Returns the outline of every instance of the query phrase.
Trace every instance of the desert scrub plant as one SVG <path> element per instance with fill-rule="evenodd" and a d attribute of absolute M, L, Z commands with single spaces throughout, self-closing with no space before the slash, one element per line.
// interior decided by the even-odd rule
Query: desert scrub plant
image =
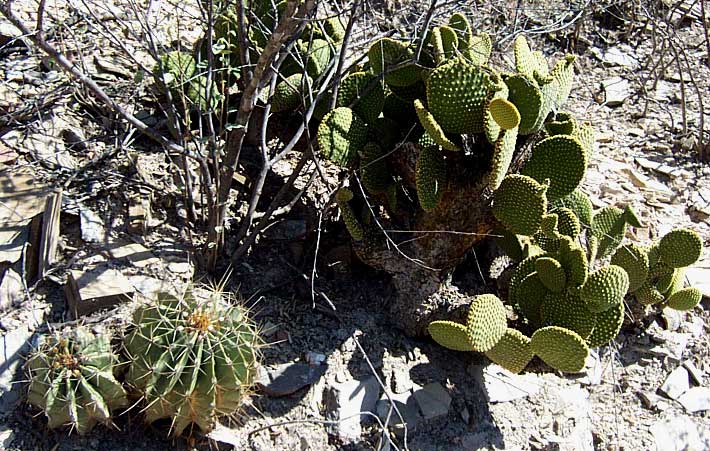
<path fill-rule="evenodd" d="M 171 435 L 177 436 L 194 423 L 205 433 L 213 429 L 217 417 L 236 413 L 253 383 L 257 362 L 259 341 L 256 328 L 243 307 L 235 303 L 233 298 L 219 289 L 205 289 L 192 287 L 179 297 L 164 293 L 159 294 L 155 302 L 141 307 L 135 312 L 133 328 L 124 339 L 125 352 L 130 361 L 125 381 L 143 397 L 145 420 L 150 423 L 163 418 L 171 419 Z"/>
<path fill-rule="evenodd" d="M 26 365 L 29 375 L 29 390 L 27 399 L 30 404 L 43 410 L 50 428 L 55 428 L 65 426 L 77 431 L 81 435 L 88 433 L 98 421 L 109 425 L 115 410 L 128 406 L 128 398 L 124 389 L 114 376 L 114 370 L 118 363 L 118 358 L 111 348 L 111 338 L 106 334 L 96 335 L 86 328 L 80 326 L 47 336 L 29 358 Z"/>

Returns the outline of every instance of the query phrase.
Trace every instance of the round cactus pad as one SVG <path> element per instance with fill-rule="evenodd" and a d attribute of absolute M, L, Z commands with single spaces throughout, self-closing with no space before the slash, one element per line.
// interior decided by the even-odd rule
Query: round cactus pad
<path fill-rule="evenodd" d="M 700 257 L 702 250 L 702 240 L 698 234 L 694 231 L 689 229 L 677 229 L 670 232 L 663 237 L 659 244 L 659 248 L 660 256 L 663 262 L 674 268 L 685 267 L 694 264 Z"/>
<path fill-rule="evenodd" d="M 560 326 L 575 332 L 583 338 L 589 337 L 595 327 L 596 321 L 596 315 L 587 308 L 586 303 L 577 296 L 570 294 L 559 293 L 561 294 L 551 294 L 546 297 L 541 307 L 541 314 L 544 324 L 554 326 Z"/>
<path fill-rule="evenodd" d="M 327 114 L 323 119 L 318 128 L 317 137 L 318 143 L 322 153 L 328 158 L 336 164 L 340 166 L 347 166 L 355 160 L 359 151 L 362 149 L 367 142 L 368 132 L 367 124 L 350 109 L 346 107 L 338 107 Z"/>
<path fill-rule="evenodd" d="M 521 75 L 513 75 L 506 78 L 505 82 L 509 89 L 508 100 L 514 104 L 520 115 L 520 119 L 519 130 L 521 135 L 528 135 L 538 130 L 535 127 L 538 122 L 538 117 L 541 113 L 542 105 L 542 94 L 540 90 L 531 79 Z"/>
<path fill-rule="evenodd" d="M 500 339 L 504 334 L 507 328 L 507 321 L 505 307 L 498 297 L 492 294 L 484 294 L 475 297 L 470 307 L 466 328 L 467 328 L 468 337 L 474 351 L 481 352 L 485 352 L 491 349 Z"/>
<path fill-rule="evenodd" d="M 538 231 L 547 208 L 547 200 L 545 194 L 548 186 L 542 185 L 532 178 L 524 175 L 515 174 L 506 176 L 494 194 L 493 213 L 498 220 L 515 234 L 532 236 Z"/>
<path fill-rule="evenodd" d="M 667 301 L 668 307 L 672 308 L 672 309 L 684 311 L 691 310 L 699 304 L 702 298 L 702 292 L 696 287 L 690 287 L 678 291 L 670 296 Z"/>
<path fill-rule="evenodd" d="M 649 262 L 648 255 L 642 247 L 636 244 L 630 244 L 619 247 L 613 255 L 611 259 L 611 264 L 621 267 L 626 271 L 629 277 L 629 285 L 628 292 L 633 293 L 641 287 L 647 279 L 649 272 Z"/>
<path fill-rule="evenodd" d="M 547 193 L 548 200 L 552 201 L 570 194 L 579 186 L 584 177 L 587 165 L 587 157 L 583 147 L 577 139 L 566 135 L 557 135 L 542 140 L 533 147 L 531 159 L 526 162 L 521 173 L 531 177 L 541 183 L 548 179 L 550 180 L 550 186 Z"/>
<path fill-rule="evenodd" d="M 488 109 L 496 123 L 504 130 L 510 130 L 519 126 L 521 118 L 519 111 L 513 103 L 503 98 L 494 98 L 489 102 Z"/>
<path fill-rule="evenodd" d="M 440 345 L 456 351 L 474 351 L 473 347 L 469 341 L 466 326 L 450 321 L 432 321 L 428 327 L 428 331 L 434 341 L 435 341 Z"/>
<path fill-rule="evenodd" d="M 374 74 L 363 72 L 356 72 L 348 75 L 342 80 L 338 92 L 336 107 L 348 107 L 352 106 L 353 111 L 368 124 L 372 124 L 378 117 L 383 109 L 385 101 L 385 96 L 382 82 L 377 80 L 377 78 Z"/>
<path fill-rule="evenodd" d="M 591 273 L 580 291 L 580 295 L 592 312 L 599 313 L 604 311 L 616 304 L 621 302 L 628 290 L 629 282 L 629 276 L 623 268 L 615 265 L 610 265 L 601 268 Z"/>
<path fill-rule="evenodd" d="M 446 185 L 446 161 L 438 146 L 426 146 L 421 149 L 416 165 L 416 183 L 417 193 L 420 205 L 426 212 L 435 209 L 439 203 Z"/>
<path fill-rule="evenodd" d="M 622 302 L 613 306 L 609 309 L 596 315 L 596 323 L 592 333 L 587 340 L 589 348 L 596 348 L 605 345 L 613 340 L 618 334 L 623 324 L 624 316 L 624 306 Z"/>
<path fill-rule="evenodd" d="M 584 368 L 584 364 L 589 352 L 587 345 L 583 338 L 574 332 L 558 326 L 549 326 L 537 330 L 531 337 L 531 345 L 533 352 L 551 367 L 562 372 L 573 373 L 579 372 Z"/>
<path fill-rule="evenodd" d="M 530 343 L 530 338 L 526 336 L 517 330 L 511 328 L 507 328 L 505 333 L 494 347 L 489 350 L 485 354 L 489 359 L 504 368 L 513 373 L 518 373 L 522 371 L 533 358 L 533 354 Z"/>

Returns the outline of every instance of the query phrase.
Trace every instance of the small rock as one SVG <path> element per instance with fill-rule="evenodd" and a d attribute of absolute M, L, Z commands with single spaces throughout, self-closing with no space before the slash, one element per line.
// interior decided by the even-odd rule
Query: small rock
<path fill-rule="evenodd" d="M 652 409 L 658 406 L 660 402 L 664 402 L 662 397 L 654 393 L 646 391 L 637 391 L 637 395 L 640 399 L 645 407 L 648 409 Z"/>
<path fill-rule="evenodd" d="M 362 412 L 375 413 L 375 406 L 380 394 L 380 384 L 374 375 L 360 381 L 354 380 L 343 383 L 334 383 L 326 392 L 326 404 L 327 408 L 326 417 L 337 422 L 335 426 L 336 432 L 341 441 L 348 443 L 356 442 L 361 439 L 362 431 L 362 422 L 368 419 L 368 415 L 361 415 Z"/>
<path fill-rule="evenodd" d="M 19 392 L 20 388 L 20 384 L 13 384 L 17 370 L 21 365 L 23 361 L 23 354 L 30 348 L 30 340 L 33 334 L 29 330 L 25 324 L 0 337 L 0 416 L 13 410 L 14 405 L 18 402 L 21 396 Z"/>
<path fill-rule="evenodd" d="M 413 386 L 413 383 L 410 377 L 409 370 L 405 367 L 395 367 L 392 372 L 392 378 L 391 383 L 393 391 L 398 394 L 407 392 L 411 390 Z"/>
<path fill-rule="evenodd" d="M 682 315 L 680 311 L 666 307 L 667 308 L 663 308 L 661 317 L 663 321 L 665 329 L 671 331 L 676 331 L 680 326 L 682 322 Z"/>
<path fill-rule="evenodd" d="M 213 430 L 207 434 L 208 438 L 217 442 L 223 443 L 235 447 L 243 445 L 243 441 L 239 438 L 240 436 L 239 431 L 229 428 L 217 422 L 217 423 Z"/>
<path fill-rule="evenodd" d="M 688 390 L 676 399 L 689 413 L 693 413 L 701 411 L 710 410 L 710 388 L 706 387 L 693 387 Z"/>
<path fill-rule="evenodd" d="M 0 429 L 0 450 L 8 449 L 9 448 L 14 437 L 14 432 L 10 429 L 5 429 L 4 427 Z"/>
<path fill-rule="evenodd" d="M 5 272 L 0 283 L 0 312 L 7 309 L 14 305 L 19 305 L 24 299 L 25 295 L 23 283 L 21 277 L 12 268 L 8 268 Z"/>
<path fill-rule="evenodd" d="M 603 55 L 603 62 L 608 65 L 613 66 L 629 67 L 635 65 L 637 61 L 632 55 L 635 51 L 630 48 L 622 48 L 622 46 L 615 46 L 617 47 L 612 47 L 605 51 Z"/>
<path fill-rule="evenodd" d="M 484 388 L 489 401 L 493 403 L 502 402 L 506 402 L 525 397 L 534 395 L 539 392 L 542 385 L 541 379 L 534 374 L 514 374 L 507 370 L 495 364 L 490 364 L 483 368 L 479 365 L 472 365 L 468 370 L 471 375 L 479 381 Z"/>
<path fill-rule="evenodd" d="M 160 261 L 151 251 L 141 244 L 135 243 L 112 243 L 107 246 L 109 254 L 115 259 L 125 259 L 137 268 L 143 268 L 155 264 Z"/>
<path fill-rule="evenodd" d="M 415 430 L 422 419 L 417 403 L 411 391 L 399 394 L 391 393 L 389 398 L 384 394 L 376 405 L 376 412 L 382 423 L 387 425 L 398 436 L 403 436 L 406 428 L 408 434 Z"/>
<path fill-rule="evenodd" d="M 655 439 L 657 451 L 701 451 L 710 449 L 710 431 L 706 428 L 699 428 L 693 420 L 687 416 L 679 416 L 677 417 L 660 420 L 650 427 L 650 431 Z"/>
<path fill-rule="evenodd" d="M 312 366 L 304 363 L 292 362 L 278 365 L 272 368 L 264 367 L 259 367 L 259 376 L 256 384 L 263 392 L 272 397 L 280 397 L 292 394 L 301 389 L 316 382 L 327 370 L 327 365 Z"/>
<path fill-rule="evenodd" d="M 123 302 L 129 301 L 133 298 L 134 288 L 126 277 L 116 269 L 102 265 L 94 267 L 89 267 L 85 270 L 71 270 L 67 278 L 67 282 L 64 288 L 69 312 L 76 318 L 107 308 L 112 307 Z"/>
<path fill-rule="evenodd" d="M 631 89 L 629 81 L 620 77 L 614 77 L 602 81 L 601 83 L 605 93 L 605 100 L 604 104 L 610 107 L 619 106 L 631 95 Z"/>
<path fill-rule="evenodd" d="M 448 413 L 452 398 L 444 387 L 439 383 L 430 383 L 419 389 L 414 390 L 413 395 L 425 420 L 430 420 L 438 417 L 447 415 Z"/>
<path fill-rule="evenodd" d="M 306 361 L 309 365 L 316 366 L 320 365 L 325 362 L 326 358 L 325 354 L 310 351 L 306 353 L 305 358 Z"/>
<path fill-rule="evenodd" d="M 172 262 L 168 263 L 167 268 L 170 272 L 177 274 L 185 274 L 192 273 L 193 269 L 193 265 L 190 262 L 184 261 L 182 262 Z"/>
<path fill-rule="evenodd" d="M 683 366 L 687 369 L 689 374 L 691 378 L 696 384 L 700 386 L 704 385 L 703 371 L 699 370 L 691 361 L 687 360 L 683 362 Z"/>
<path fill-rule="evenodd" d="M 669 374 L 663 384 L 659 389 L 663 393 L 671 399 L 677 399 L 690 388 L 688 371 L 683 366 L 679 366 Z"/>
<path fill-rule="evenodd" d="M 82 205 L 79 214 L 80 218 L 81 236 L 83 241 L 90 243 L 101 243 L 105 241 L 106 237 L 106 232 L 103 221 L 98 214 Z"/>

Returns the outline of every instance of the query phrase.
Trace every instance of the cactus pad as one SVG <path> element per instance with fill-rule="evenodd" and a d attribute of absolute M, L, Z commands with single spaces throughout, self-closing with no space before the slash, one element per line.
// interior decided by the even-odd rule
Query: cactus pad
<path fill-rule="evenodd" d="M 531 177 L 516 174 L 506 176 L 494 194 L 493 213 L 498 220 L 515 234 L 532 236 L 537 232 L 547 209 L 547 202 L 545 194 L 548 186 L 540 184 Z"/>
<path fill-rule="evenodd" d="M 568 113 L 562 112 L 557 114 L 552 120 L 545 123 L 545 129 L 550 136 L 559 135 L 571 135 L 576 136 L 577 125 L 575 119 Z"/>
<path fill-rule="evenodd" d="M 623 298 L 628 291 L 629 281 L 629 276 L 623 268 L 615 265 L 610 265 L 601 268 L 589 274 L 587 280 L 580 290 L 580 296 L 586 302 L 588 307 L 592 312 L 599 313 L 604 311 L 616 304 L 622 302 Z"/>
<path fill-rule="evenodd" d="M 272 97 L 272 111 L 276 113 L 293 110 L 300 106 L 302 101 L 301 95 L 303 80 L 303 74 L 299 73 L 289 76 L 278 84 Z M 310 80 L 306 83 L 313 83 Z"/>
<path fill-rule="evenodd" d="M 347 188 L 340 188 L 336 194 L 335 200 L 338 205 L 344 224 L 345 222 L 346 227 L 352 238 L 356 241 L 361 241 L 364 237 L 364 230 L 349 202 L 353 199 L 353 192 Z"/>
<path fill-rule="evenodd" d="M 588 275 L 588 264 L 585 252 L 577 243 L 567 238 L 560 239 L 560 246 L 558 258 L 565 271 L 569 287 L 579 287 L 585 283 Z"/>
<path fill-rule="evenodd" d="M 380 146 L 372 142 L 365 145 L 360 153 L 360 170 L 361 180 L 366 189 L 372 194 L 378 194 L 386 192 L 389 187 L 392 183 L 392 179 L 385 159 L 386 154 Z"/>
<path fill-rule="evenodd" d="M 555 293 L 560 293 L 565 289 L 567 281 L 565 272 L 561 264 L 556 259 L 549 257 L 540 257 L 535 262 L 535 266 L 538 276 L 547 289 Z"/>
<path fill-rule="evenodd" d="M 648 255 L 641 246 L 634 244 L 620 246 L 611 258 L 611 264 L 622 267 L 627 273 L 629 277 L 629 285 L 628 292 L 632 293 L 641 287 L 647 279 L 649 272 L 649 264 Z"/>
<path fill-rule="evenodd" d="M 446 132 L 462 134 L 467 133 L 479 133 L 483 131 L 484 105 L 487 98 L 489 87 L 489 75 L 479 67 L 471 64 L 462 58 L 455 58 L 432 71 L 427 79 L 427 101 L 430 111 L 441 126 Z"/>
<path fill-rule="evenodd" d="M 508 98 L 516 107 L 520 115 L 520 120 L 519 129 L 521 135 L 527 135 L 537 131 L 536 125 L 539 121 L 538 119 L 541 113 L 542 103 L 542 93 L 532 80 L 522 75 L 513 75 L 506 78 L 505 82 L 509 90 Z"/>
<path fill-rule="evenodd" d="M 541 306 L 541 315 L 543 323 L 548 326 L 559 326 L 575 332 L 583 338 L 589 337 L 595 327 L 596 321 L 596 315 L 587 308 L 586 303 L 577 296 L 570 294 L 551 294 L 546 297 Z"/>
<path fill-rule="evenodd" d="M 373 124 L 382 111 L 384 106 L 385 98 L 383 86 L 376 76 L 372 74 L 364 72 L 355 72 L 346 76 L 341 82 L 336 103 L 336 107 L 348 107 L 352 106 L 353 111 L 368 124 Z"/>
<path fill-rule="evenodd" d="M 494 148 L 494 153 L 491 164 L 491 172 L 489 180 L 489 188 L 493 190 L 497 190 L 507 173 L 514 154 L 518 133 L 518 128 L 504 131 L 495 143 Z"/>
<path fill-rule="evenodd" d="M 519 282 L 516 292 L 516 304 L 519 311 L 534 327 L 542 324 L 541 308 L 545 299 L 550 292 L 541 281 L 538 276 L 537 272 L 533 272 Z"/>
<path fill-rule="evenodd" d="M 608 256 L 620 245 L 625 235 L 626 229 L 626 216 L 622 210 L 613 206 L 609 206 L 601 209 L 593 215 L 591 229 L 591 234 L 598 242 L 597 254 L 600 259 Z"/>
<path fill-rule="evenodd" d="M 672 309 L 684 311 L 691 310 L 699 304 L 702 298 L 702 292 L 696 286 L 679 290 L 668 297 L 667 302 L 668 307 L 672 308 Z"/>
<path fill-rule="evenodd" d="M 440 345 L 449 349 L 457 351 L 474 351 L 473 347 L 469 341 L 466 326 L 450 321 L 432 321 L 428 327 L 428 331 L 434 341 Z"/>
<path fill-rule="evenodd" d="M 589 348 L 596 348 L 604 345 L 612 341 L 619 333 L 623 324 L 624 316 L 624 306 L 622 302 L 613 306 L 609 309 L 596 315 L 596 323 L 593 331 L 587 340 Z"/>
<path fill-rule="evenodd" d="M 554 210 L 562 207 L 571 209 L 577 217 L 581 226 L 590 227 L 592 223 L 592 212 L 593 208 L 590 200 L 588 196 L 579 190 L 575 190 L 568 195 L 550 202 L 550 207 Z"/>
<path fill-rule="evenodd" d="M 663 237 L 659 244 L 659 249 L 660 257 L 664 263 L 674 268 L 689 266 L 695 263 L 700 257 L 702 250 L 702 240 L 698 234 L 694 231 L 689 229 L 677 229 L 670 232 Z"/>
<path fill-rule="evenodd" d="M 525 165 L 520 173 L 531 177 L 542 183 L 545 179 L 550 179 L 550 186 L 546 195 L 550 201 L 563 197 L 573 192 L 580 184 L 584 177 L 587 165 L 587 157 L 582 146 L 576 138 L 564 135 L 557 135 L 545 139 L 537 143 L 533 148 L 531 158 Z"/>
<path fill-rule="evenodd" d="M 323 119 L 319 126 L 317 134 L 317 138 L 319 146 L 324 155 L 336 164 L 340 166 L 347 166 L 354 161 L 358 153 L 364 146 L 367 142 L 368 132 L 367 124 L 350 109 L 345 107 L 338 107 L 327 114 Z"/>
<path fill-rule="evenodd" d="M 470 307 L 466 328 L 467 328 L 468 337 L 474 351 L 481 352 L 485 352 L 491 349 L 500 339 L 505 334 L 507 327 L 507 321 L 505 307 L 498 297 L 492 294 L 484 294 L 475 297 Z"/>
<path fill-rule="evenodd" d="M 471 42 L 470 51 L 464 52 L 464 56 L 466 56 L 472 64 L 483 66 L 487 64 L 492 50 L 492 42 L 490 36 L 486 33 L 480 33 L 473 37 Z"/>
<path fill-rule="evenodd" d="M 446 186 L 446 161 L 438 146 L 426 146 L 421 149 L 416 165 L 416 183 L 417 193 L 420 205 L 424 210 L 429 211 L 437 207 L 440 201 Z"/>
<path fill-rule="evenodd" d="M 115 409 L 128 406 L 129 402 L 124 389 L 114 376 L 113 371 L 118 359 L 111 349 L 110 340 L 107 336 L 101 335 L 96 336 L 83 326 L 70 331 L 48 337 L 30 357 L 26 365 L 29 372 L 29 383 L 28 402 L 44 411 L 50 428 L 69 426 L 77 431 L 81 435 L 88 433 L 97 422 L 109 423 L 112 414 Z"/>
<path fill-rule="evenodd" d="M 662 302 L 666 299 L 661 292 L 654 286 L 647 282 L 639 288 L 634 292 L 634 296 L 639 303 L 643 305 L 654 305 Z"/>
<path fill-rule="evenodd" d="M 562 372 L 573 373 L 580 372 L 584 367 L 585 361 L 589 353 L 589 349 L 584 339 L 574 332 L 564 328 L 556 326 L 549 326 L 537 330 L 531 338 L 531 345 L 533 352 L 551 367 Z"/>
<path fill-rule="evenodd" d="M 390 71 L 390 68 L 404 62 L 412 60 L 414 55 L 412 50 L 404 44 L 391 38 L 382 38 L 374 43 L 370 48 L 368 52 L 368 59 L 374 74 L 377 75 L 389 71 L 385 76 L 385 80 L 389 85 L 396 86 L 408 86 L 414 84 L 421 79 L 420 75 L 421 69 L 412 63 L 403 67 Z"/>
<path fill-rule="evenodd" d="M 456 151 L 461 149 L 447 137 L 441 127 L 436 121 L 434 117 L 425 107 L 421 101 L 418 98 L 414 103 L 415 110 L 420 122 L 428 134 L 434 141 L 437 144 L 447 150 Z"/>
<path fill-rule="evenodd" d="M 530 343 L 531 339 L 515 329 L 507 328 L 505 333 L 494 347 L 489 350 L 485 354 L 489 359 L 504 368 L 513 373 L 518 373 L 522 371 L 533 358 L 533 354 Z"/>
<path fill-rule="evenodd" d="M 490 113 L 497 124 L 504 130 L 510 130 L 519 126 L 521 118 L 520 114 L 514 104 L 506 99 L 498 98 L 494 98 L 489 103 L 488 108 Z"/>

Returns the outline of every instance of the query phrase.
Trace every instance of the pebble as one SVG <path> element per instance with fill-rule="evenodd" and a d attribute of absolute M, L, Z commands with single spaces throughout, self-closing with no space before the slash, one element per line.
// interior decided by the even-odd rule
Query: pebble
<path fill-rule="evenodd" d="M 290 395 L 303 388 L 314 383 L 324 374 L 327 369 L 327 365 L 322 365 L 314 366 L 303 363 L 292 362 L 279 365 L 272 368 L 266 367 L 260 367 L 256 384 L 266 395 L 274 397 L 280 397 Z"/>
<path fill-rule="evenodd" d="M 376 404 L 376 412 L 382 423 L 387 425 L 397 436 L 403 436 L 406 428 L 407 434 L 412 433 L 423 419 L 421 415 L 415 399 L 412 394 L 411 390 L 405 393 L 391 393 L 389 398 L 384 394 Z M 392 406 L 396 407 L 396 412 Z"/>

